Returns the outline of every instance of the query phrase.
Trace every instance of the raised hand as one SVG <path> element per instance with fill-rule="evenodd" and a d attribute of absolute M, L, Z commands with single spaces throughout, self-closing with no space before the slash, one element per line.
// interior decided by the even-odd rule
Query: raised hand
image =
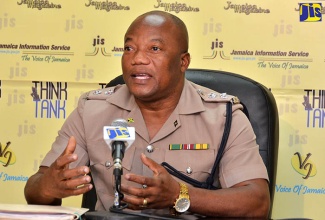
<path fill-rule="evenodd" d="M 77 156 L 74 152 L 76 147 L 76 141 L 74 137 L 70 137 L 69 141 L 63 153 L 54 161 L 50 167 L 40 167 L 39 171 L 29 179 L 26 185 L 25 190 L 25 195 L 28 203 L 39 204 L 60 204 L 62 198 L 82 194 L 88 191 L 93 187 L 90 183 L 91 179 L 87 174 L 89 173 L 89 167 L 85 166 L 82 166 L 71 169 L 69 169 L 69 164 L 77 160 Z"/>
<path fill-rule="evenodd" d="M 178 196 L 179 192 L 179 185 L 177 181 L 165 170 L 165 168 L 158 164 L 154 161 L 142 154 L 141 159 L 144 165 L 148 166 L 153 172 L 153 177 L 148 177 L 132 174 L 126 174 L 125 177 L 126 180 L 134 182 L 140 184 L 140 187 L 133 187 L 122 184 L 122 190 L 125 194 L 123 201 L 127 203 L 129 208 L 137 210 L 138 209 L 151 208 L 155 209 L 166 208 L 172 206 L 176 200 Z"/>

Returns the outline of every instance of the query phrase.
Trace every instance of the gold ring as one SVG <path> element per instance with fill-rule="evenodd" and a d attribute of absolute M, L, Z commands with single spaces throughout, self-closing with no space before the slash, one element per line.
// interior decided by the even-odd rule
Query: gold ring
<path fill-rule="evenodd" d="M 147 207 L 148 202 L 146 198 L 144 198 L 142 207 Z"/>

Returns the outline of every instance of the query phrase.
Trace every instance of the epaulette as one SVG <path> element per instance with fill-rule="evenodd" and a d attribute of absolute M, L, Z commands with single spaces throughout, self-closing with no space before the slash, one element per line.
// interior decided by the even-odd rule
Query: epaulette
<path fill-rule="evenodd" d="M 105 100 L 110 96 L 114 94 L 117 89 L 119 89 L 120 85 L 115 86 L 111 87 L 95 90 L 89 91 L 86 95 L 86 100 Z"/>
<path fill-rule="evenodd" d="M 240 104 L 240 101 L 238 97 L 224 93 L 220 93 L 205 87 L 195 84 L 196 91 L 205 102 L 231 102 L 234 104 Z"/>

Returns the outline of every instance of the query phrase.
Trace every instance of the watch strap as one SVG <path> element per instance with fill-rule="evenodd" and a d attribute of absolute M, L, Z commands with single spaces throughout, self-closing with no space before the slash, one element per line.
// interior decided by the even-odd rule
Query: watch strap
<path fill-rule="evenodd" d="M 189 195 L 188 188 L 186 184 L 179 182 L 180 188 L 180 192 L 178 197 L 174 203 L 174 206 L 172 207 L 170 207 L 170 214 L 178 216 L 177 215 L 183 214 L 181 213 L 183 212 L 178 212 L 175 208 L 177 201 L 183 198 L 190 200 Z"/>

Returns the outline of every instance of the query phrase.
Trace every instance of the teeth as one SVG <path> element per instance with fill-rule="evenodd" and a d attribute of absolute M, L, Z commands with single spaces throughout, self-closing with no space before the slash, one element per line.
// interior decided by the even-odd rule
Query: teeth
<path fill-rule="evenodd" d="M 143 79 L 145 79 L 150 78 L 148 76 L 144 75 L 138 76 L 140 75 L 136 76 L 136 78 Z"/>
<path fill-rule="evenodd" d="M 135 74 L 134 76 L 137 78 L 142 79 L 146 79 L 150 77 L 146 74 Z"/>

